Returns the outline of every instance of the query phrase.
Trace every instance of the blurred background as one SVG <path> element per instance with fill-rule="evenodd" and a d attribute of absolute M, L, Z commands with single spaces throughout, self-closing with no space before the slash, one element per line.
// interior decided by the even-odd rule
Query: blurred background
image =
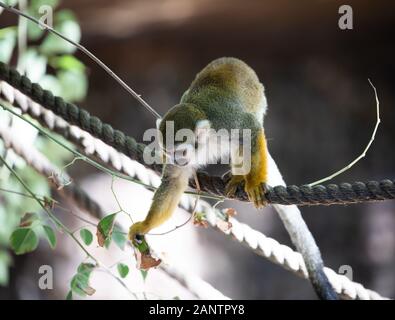
<path fill-rule="evenodd" d="M 395 101 L 394 27 L 395 5 L 389 1 L 354 1 L 216 0 L 67 0 L 60 3 L 59 10 L 67 9 L 72 11 L 81 28 L 81 43 L 98 56 L 161 114 L 177 103 L 197 72 L 213 59 L 224 56 L 238 57 L 248 63 L 257 73 L 265 87 L 269 106 L 265 126 L 270 151 L 288 184 L 302 184 L 309 183 L 340 169 L 360 154 L 369 140 L 376 121 L 374 93 L 368 82 L 369 77 L 377 88 L 381 106 L 381 123 L 375 140 L 366 157 L 350 170 L 336 178 L 335 182 L 377 180 L 394 177 Z M 228 297 L 238 299 L 316 299 L 309 283 L 258 256 L 214 230 L 188 226 L 159 238 L 150 239 L 172 261 L 206 280 Z M 320 248 L 326 265 L 337 271 L 343 265 L 351 266 L 354 280 L 388 297 L 395 297 L 395 201 L 359 205 L 300 208 Z M 84 255 L 77 253 L 76 245 L 64 235 L 59 235 L 58 247 L 54 252 L 43 242 L 35 252 L 16 257 L 2 244 L 3 251 L 8 253 L 9 276 L 0 288 L 0 299 L 63 299 L 67 293 L 70 280 Z M 144 131 L 155 126 L 153 117 L 145 110 L 101 69 L 80 52 L 74 54 L 85 66 L 87 90 L 83 97 L 75 97 L 78 104 L 108 123 L 141 141 Z M 150 270 L 145 282 L 134 268 L 131 251 L 104 250 L 93 245 L 92 250 L 109 264 L 121 261 L 130 265 L 131 273 L 127 279 L 131 291 L 152 293 L 152 298 L 194 298 L 159 270 Z M 270 207 L 257 211 L 252 206 L 235 202 L 225 202 L 222 207 L 235 207 L 238 212 L 237 218 L 282 243 L 292 246 L 288 236 L 276 213 Z M 110 214 L 117 206 L 111 191 L 111 178 L 78 161 L 68 171 Z M 123 207 L 135 217 L 143 217 L 149 207 L 151 193 L 118 179 L 114 186 Z M 130 298 L 112 278 L 98 273 L 90 281 L 97 291 L 91 298 Z M 39 265 L 54 266 L 54 290 L 40 290 L 37 285 Z M 349 4 L 353 10 L 353 30 L 339 30 L 339 6 Z M 0 17 L 0 27 L 15 25 L 17 20 L 13 15 L 3 12 Z M 164 230 L 186 219 L 186 213 L 178 212 Z M 77 227 L 79 222 L 63 214 L 65 221 Z M 2 209 L 0 216 L 4 221 L 7 213 Z"/>

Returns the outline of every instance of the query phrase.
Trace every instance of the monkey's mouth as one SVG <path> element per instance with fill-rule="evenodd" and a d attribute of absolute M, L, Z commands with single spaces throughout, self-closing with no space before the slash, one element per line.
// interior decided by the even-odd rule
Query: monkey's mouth
<path fill-rule="evenodd" d="M 175 163 L 176 165 L 180 167 L 184 167 L 188 166 L 191 162 L 190 158 L 189 160 L 188 158 L 185 163 L 180 163 L 182 164 L 178 163 Z"/>

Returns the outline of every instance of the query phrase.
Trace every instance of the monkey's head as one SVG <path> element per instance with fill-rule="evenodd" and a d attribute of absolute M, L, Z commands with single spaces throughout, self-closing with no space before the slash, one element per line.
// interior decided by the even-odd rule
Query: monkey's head
<path fill-rule="evenodd" d="M 202 111 L 192 104 L 181 103 L 175 106 L 168 111 L 158 125 L 161 147 L 166 157 L 167 162 L 180 166 L 190 166 L 197 167 L 206 163 L 201 163 L 202 155 L 207 144 L 211 125 L 206 116 Z"/>

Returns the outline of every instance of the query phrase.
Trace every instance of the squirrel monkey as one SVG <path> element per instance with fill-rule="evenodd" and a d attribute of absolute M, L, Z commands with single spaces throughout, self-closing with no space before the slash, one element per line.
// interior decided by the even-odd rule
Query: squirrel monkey
<path fill-rule="evenodd" d="M 234 58 L 220 58 L 210 63 L 200 72 L 182 97 L 180 103 L 169 110 L 159 124 L 161 147 L 168 162 L 164 165 L 161 185 L 155 192 L 150 210 L 145 220 L 131 225 L 128 238 L 135 243 L 139 244 L 139 237 L 144 235 L 154 228 L 159 226 L 171 217 L 188 185 L 189 180 L 199 166 L 203 166 L 226 155 L 230 155 L 230 163 L 232 175 L 228 183 L 226 191 L 228 196 L 232 196 L 239 185 L 243 185 L 250 200 L 257 208 L 265 205 L 264 193 L 268 174 L 268 154 L 263 125 L 263 119 L 267 109 L 267 104 L 263 87 L 254 71 L 242 61 Z M 281 218 L 288 220 L 287 228 L 293 242 L 303 256 L 313 286 L 320 299 L 338 299 L 324 272 L 322 259 L 313 237 L 300 214 L 293 212 L 290 217 Z M 212 129 L 216 132 L 249 129 L 250 140 L 246 142 L 238 133 L 218 142 L 218 134 L 213 134 Z M 186 141 L 177 139 L 177 132 L 184 131 L 192 132 L 193 138 Z M 174 127 L 168 127 L 169 122 Z"/>
<path fill-rule="evenodd" d="M 161 186 L 155 192 L 150 210 L 145 220 L 132 225 L 129 231 L 129 239 L 134 242 L 137 236 L 142 236 L 163 223 L 170 218 L 177 206 L 183 193 L 187 189 L 189 180 L 197 168 L 205 165 L 214 160 L 230 155 L 230 162 L 232 176 L 227 186 L 227 195 L 232 196 L 239 185 L 243 185 L 250 200 L 257 208 L 265 206 L 264 192 L 266 188 L 267 174 L 267 148 L 263 125 L 263 118 L 266 112 L 267 104 L 263 87 L 254 71 L 244 62 L 235 58 L 221 58 L 211 62 L 198 74 L 188 90 L 183 95 L 180 102 L 168 111 L 159 124 L 159 129 L 162 137 L 166 137 L 166 141 L 161 140 L 161 146 L 168 160 L 163 169 Z M 175 141 L 174 136 L 167 140 L 169 133 L 168 122 L 173 125 L 173 134 L 187 129 L 194 134 L 194 138 L 189 141 Z M 213 130 L 218 133 L 221 129 L 228 133 L 236 129 L 240 130 L 226 141 L 222 140 L 218 143 L 218 135 L 213 135 Z M 243 140 L 239 133 L 247 128 L 250 134 L 248 144 Z M 240 165 L 244 168 L 240 171 Z"/>

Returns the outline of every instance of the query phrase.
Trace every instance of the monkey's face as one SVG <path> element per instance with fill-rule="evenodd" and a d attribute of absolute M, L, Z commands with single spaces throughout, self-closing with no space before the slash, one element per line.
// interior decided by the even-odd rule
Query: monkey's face
<path fill-rule="evenodd" d="M 207 146 L 210 129 L 210 123 L 206 120 L 199 120 L 193 129 L 187 128 L 183 128 L 173 131 L 174 123 L 170 121 L 166 121 L 167 130 L 161 131 L 160 138 L 160 144 L 167 163 L 183 167 L 187 166 L 196 168 L 206 164 L 205 157 L 204 155 L 207 154 L 208 150 Z"/>
<path fill-rule="evenodd" d="M 198 167 L 207 163 L 202 162 L 201 151 L 206 149 L 205 146 L 208 140 L 208 133 L 210 128 L 210 124 L 208 120 L 203 119 L 204 115 L 193 106 L 187 105 L 178 105 L 171 109 L 160 122 L 159 126 L 159 140 L 166 162 L 179 166 L 185 167 L 183 166 Z"/>

